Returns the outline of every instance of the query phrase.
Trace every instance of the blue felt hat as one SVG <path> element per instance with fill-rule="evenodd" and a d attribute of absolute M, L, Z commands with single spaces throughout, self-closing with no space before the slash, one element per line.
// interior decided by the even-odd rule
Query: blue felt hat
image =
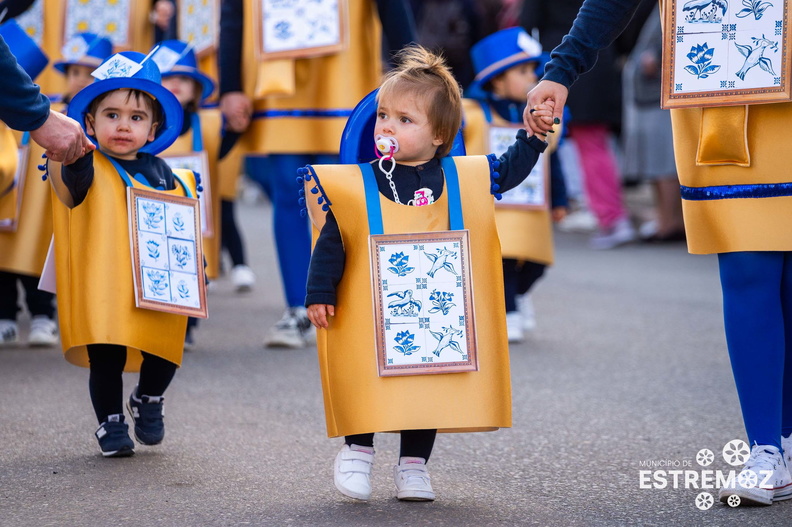
<path fill-rule="evenodd" d="M 63 46 L 62 51 L 63 59 L 55 63 L 54 66 L 60 72 L 65 74 L 67 66 L 72 65 L 80 65 L 95 68 L 101 65 L 112 53 L 113 46 L 111 41 L 107 38 L 91 33 L 77 33 Z"/>
<path fill-rule="evenodd" d="M 35 42 L 19 25 L 16 21 L 12 19 L 0 26 L 0 34 L 8 45 L 12 53 L 20 65 L 33 80 L 42 72 L 49 62 L 47 55 L 41 50 Z"/>
<path fill-rule="evenodd" d="M 471 49 L 471 57 L 476 74 L 472 84 L 474 89 L 485 86 L 487 82 L 499 74 L 516 65 L 527 62 L 537 62 L 542 66 L 546 61 L 546 55 L 542 53 L 541 44 L 530 36 L 525 30 L 519 27 L 515 27 L 498 31 L 477 42 Z"/>
<path fill-rule="evenodd" d="M 157 100 L 162 109 L 164 122 L 160 124 L 155 139 L 139 150 L 143 152 L 155 155 L 170 146 L 178 137 L 182 129 L 183 113 L 182 107 L 174 95 L 161 85 L 161 74 L 155 62 L 141 53 L 126 51 L 114 55 L 107 59 L 93 74 L 100 77 L 97 81 L 89 85 L 75 95 L 68 107 L 68 116 L 84 125 L 86 113 L 92 101 L 98 96 L 107 92 L 119 89 L 136 89 L 147 93 Z M 138 71 L 130 70 L 131 66 Z"/>
<path fill-rule="evenodd" d="M 361 100 L 353 110 L 343 130 L 339 154 L 341 164 L 352 164 L 365 163 L 376 159 L 374 133 L 376 122 L 378 105 L 376 98 L 378 90 L 374 90 Z M 461 129 L 455 137 L 449 156 L 462 156 L 466 155 Z"/>
<path fill-rule="evenodd" d="M 166 40 L 158 44 L 152 58 L 160 68 L 163 78 L 170 76 L 180 75 L 189 77 L 197 81 L 201 85 L 202 89 L 201 100 L 203 101 L 211 95 L 215 88 L 215 83 L 198 69 L 196 56 L 192 47 L 185 42 L 178 40 Z"/>

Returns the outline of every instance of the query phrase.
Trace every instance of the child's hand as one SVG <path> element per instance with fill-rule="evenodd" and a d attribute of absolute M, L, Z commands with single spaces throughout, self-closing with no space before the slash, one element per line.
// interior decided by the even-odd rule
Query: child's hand
<path fill-rule="evenodd" d="M 536 105 L 527 110 L 528 117 L 533 121 L 534 125 L 526 128 L 530 135 L 534 135 L 532 132 L 538 128 L 543 128 L 546 126 L 552 128 L 553 124 L 554 103 L 551 99 L 544 103 Z M 534 132 L 541 136 L 546 137 L 546 134 L 539 132 Z M 547 132 L 554 133 L 552 129 Z"/>
<path fill-rule="evenodd" d="M 553 222 L 557 223 L 563 220 L 567 215 L 568 211 L 567 207 L 560 206 L 552 208 L 551 214 Z"/>
<path fill-rule="evenodd" d="M 329 324 L 327 318 L 329 316 L 334 316 L 334 311 L 335 309 L 333 305 L 323 304 L 313 304 L 307 307 L 307 316 L 316 328 L 327 328 Z"/>

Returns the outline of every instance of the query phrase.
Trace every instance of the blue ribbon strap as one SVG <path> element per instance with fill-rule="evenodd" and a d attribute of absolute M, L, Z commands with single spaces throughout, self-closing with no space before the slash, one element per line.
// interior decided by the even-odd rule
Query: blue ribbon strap
<path fill-rule="evenodd" d="M 358 165 L 363 175 L 363 179 L 369 227 L 370 235 L 376 235 L 383 234 L 384 232 L 378 186 L 371 165 L 367 163 L 363 163 Z"/>

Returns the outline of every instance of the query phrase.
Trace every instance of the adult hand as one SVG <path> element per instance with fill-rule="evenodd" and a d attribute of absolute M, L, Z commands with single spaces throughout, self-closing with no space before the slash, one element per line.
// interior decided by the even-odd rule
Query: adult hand
<path fill-rule="evenodd" d="M 560 123 L 562 119 L 564 106 L 568 96 L 568 89 L 561 84 L 551 81 L 543 80 L 527 94 L 527 105 L 523 117 L 525 127 L 535 133 L 544 134 L 551 130 L 554 124 Z M 553 118 L 544 117 L 540 118 L 535 118 L 531 115 L 530 110 L 543 104 L 549 104 L 548 101 L 552 101 L 553 111 Z"/>
<path fill-rule="evenodd" d="M 85 134 L 82 128 L 78 122 L 56 111 L 50 111 L 49 116 L 43 125 L 39 128 L 30 132 L 31 138 L 46 150 L 46 154 L 49 159 L 68 165 L 74 162 L 88 152 L 93 151 L 95 147 Z"/>
<path fill-rule="evenodd" d="M 220 108 L 221 112 L 225 118 L 228 130 L 239 133 L 244 132 L 250 124 L 253 109 L 252 102 L 249 97 L 242 92 L 227 92 L 220 99 Z"/>

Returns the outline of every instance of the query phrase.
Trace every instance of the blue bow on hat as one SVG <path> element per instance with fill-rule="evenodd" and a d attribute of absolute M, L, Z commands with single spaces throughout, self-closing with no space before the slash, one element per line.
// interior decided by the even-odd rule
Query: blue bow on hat
<path fill-rule="evenodd" d="M 498 31 L 477 42 L 471 49 L 471 57 L 476 74 L 470 89 L 478 91 L 497 75 L 516 65 L 528 62 L 537 62 L 542 68 L 547 59 L 547 55 L 543 54 L 541 44 L 536 40 L 529 36 L 525 30 L 519 27 L 515 27 Z"/>
<path fill-rule="evenodd" d="M 53 66 L 62 73 L 65 73 L 68 65 L 81 65 L 95 68 L 102 64 L 112 53 L 113 46 L 111 41 L 107 38 L 91 33 L 77 33 L 66 43 L 62 49 L 63 60 L 56 62 Z"/>
<path fill-rule="evenodd" d="M 170 146 L 178 137 L 182 129 L 183 113 L 182 107 L 175 96 L 161 85 L 161 74 L 155 62 L 141 53 L 126 51 L 110 56 L 93 74 L 98 80 L 84 88 L 74 96 L 68 108 L 68 116 L 85 125 L 85 116 L 92 101 L 101 94 L 118 89 L 135 89 L 148 93 L 159 103 L 162 109 L 164 122 L 158 127 L 155 139 L 140 149 L 141 152 L 155 155 Z"/>
<path fill-rule="evenodd" d="M 42 72 L 49 62 L 47 55 L 41 50 L 35 42 L 19 25 L 16 21 L 12 19 L 0 26 L 0 34 L 8 45 L 12 53 L 16 58 L 18 63 L 33 80 Z"/>
<path fill-rule="evenodd" d="M 197 81 L 202 86 L 201 102 L 209 97 L 213 92 L 215 88 L 215 83 L 206 75 L 198 69 L 196 55 L 191 45 L 179 40 L 167 40 L 159 43 L 156 47 L 152 58 L 160 68 L 163 78 L 179 75 L 189 77 Z"/>

